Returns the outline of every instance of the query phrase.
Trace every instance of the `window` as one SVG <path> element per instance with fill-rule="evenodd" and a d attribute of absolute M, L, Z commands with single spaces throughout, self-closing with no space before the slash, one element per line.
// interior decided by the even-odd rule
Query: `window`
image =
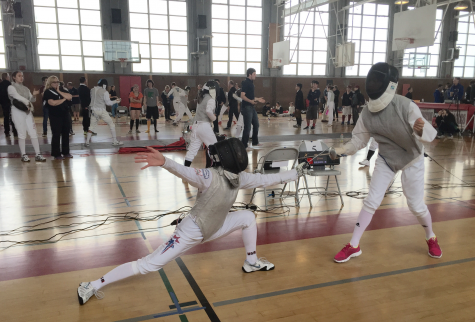
<path fill-rule="evenodd" d="M 369 3 L 354 7 L 349 9 L 348 28 L 348 42 L 355 42 L 355 66 L 346 67 L 346 76 L 367 76 L 368 71 L 374 63 L 381 62 L 386 62 L 387 43 L 389 20 L 389 5 Z M 352 1 L 350 5 L 355 4 Z"/>
<path fill-rule="evenodd" d="M 309 11 L 304 11 L 294 15 L 288 16 L 285 19 L 284 38 L 290 40 L 290 65 L 285 65 L 283 71 L 284 75 L 326 75 L 327 49 L 327 44 L 329 17 L 329 4 L 310 9 Z M 297 1 L 291 1 L 286 4 L 287 8 L 297 4 Z"/>
<path fill-rule="evenodd" d="M 38 52 L 39 58 L 39 66 L 41 70 L 88 71 L 103 71 L 103 63 L 102 34 L 100 4 L 100 0 L 34 0 L 34 10 L 36 26 Z"/>
<path fill-rule="evenodd" d="M 187 10 L 186 1 L 182 0 L 129 0 L 130 21 L 131 33 L 131 41 L 138 41 L 140 45 L 141 64 L 132 64 L 133 72 L 174 73 L 188 73 L 188 52 L 187 43 L 188 39 L 187 28 Z"/>
<path fill-rule="evenodd" d="M 458 40 L 455 47 L 459 47 L 460 53 L 459 59 L 455 60 L 454 65 L 454 77 L 458 77 L 471 78 L 475 77 L 475 32 L 473 16 L 469 15 L 470 16 L 460 17 L 458 21 Z M 461 12 L 462 16 L 465 13 L 465 12 Z"/>
<path fill-rule="evenodd" d="M 5 45 L 4 38 L 3 23 L 2 18 L 3 14 L 0 14 L 0 69 L 6 69 Z M 1 6 L 0 4 L 0 11 L 3 12 Z"/>
<path fill-rule="evenodd" d="M 437 39 L 435 39 L 434 45 L 407 49 L 404 51 L 404 55 L 402 75 L 408 77 L 437 77 L 438 71 L 439 62 L 440 54 L 440 47 L 442 31 L 441 27 L 444 9 L 437 9 L 436 14 L 436 18 L 435 31 L 434 38 L 437 33 Z M 426 54 L 431 54 L 428 69 L 420 68 L 408 68 L 409 58 L 409 53 Z M 413 10 L 415 7 L 408 7 L 408 10 Z"/>
<path fill-rule="evenodd" d="M 212 7 L 212 72 L 215 74 L 227 74 L 240 75 L 245 74 L 247 69 L 253 67 L 259 75 L 261 71 L 262 43 L 262 0 L 212 0 Z"/>

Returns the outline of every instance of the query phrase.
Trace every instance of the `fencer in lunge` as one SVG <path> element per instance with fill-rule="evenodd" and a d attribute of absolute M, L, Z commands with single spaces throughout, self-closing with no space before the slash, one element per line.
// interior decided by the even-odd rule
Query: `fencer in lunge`
<path fill-rule="evenodd" d="M 188 94 L 190 88 L 187 85 L 184 90 L 180 88 L 173 82 L 171 85 L 172 89 L 168 92 L 167 97 L 173 96 L 173 105 L 175 109 L 176 115 L 175 119 L 173 123 L 174 126 L 178 126 L 178 124 L 181 120 L 184 114 L 186 113 L 190 121 L 193 117 L 191 112 L 187 106 Z"/>
<path fill-rule="evenodd" d="M 141 169 L 153 166 L 159 166 L 167 170 L 176 176 L 187 180 L 190 184 L 198 189 L 198 194 L 195 204 L 188 214 L 177 226 L 175 231 L 170 238 L 152 253 L 138 260 L 121 265 L 94 281 L 81 283 L 77 290 L 78 300 L 81 305 L 85 303 L 94 295 L 100 299 L 105 295 L 98 290 L 109 284 L 133 276 L 157 271 L 170 262 L 194 246 L 226 236 L 236 230 L 242 230 L 242 235 L 246 256 L 242 269 L 246 273 L 271 270 L 276 267 L 264 258 L 258 258 L 256 253 L 257 231 L 255 215 L 250 211 L 245 210 L 229 212 L 233 205 L 240 189 L 250 189 L 295 181 L 299 175 L 303 175 L 303 164 L 290 171 L 266 175 L 243 172 L 248 165 L 248 158 L 245 147 L 239 139 L 233 138 L 221 141 L 210 147 L 211 155 L 215 162 L 212 168 L 202 169 L 194 169 L 180 165 L 150 147 L 150 153 L 139 153 L 136 157 L 136 163 L 149 163 Z"/>
<path fill-rule="evenodd" d="M 184 165 L 189 167 L 203 143 L 208 147 L 217 142 L 215 133 L 213 132 L 212 123 L 216 118 L 215 112 L 216 106 L 216 89 L 219 86 L 213 81 L 208 81 L 203 87 L 199 94 L 198 102 L 195 116 L 191 125 L 191 141 L 186 154 Z"/>
<path fill-rule="evenodd" d="M 350 242 L 334 257 L 334 261 L 339 263 L 348 261 L 351 257 L 361 256 L 360 239 L 384 197 L 386 189 L 389 185 L 397 172 L 401 170 L 402 187 L 409 209 L 415 216 L 424 229 L 430 257 L 439 258 L 443 255 L 437 239 L 432 229 L 431 215 L 424 201 L 424 147 L 422 142 L 431 142 L 437 134 L 436 130 L 423 117 L 417 105 L 407 98 L 396 94 L 399 74 L 396 68 L 386 63 L 377 63 L 371 67 L 366 80 L 366 91 L 370 99 L 368 106 L 363 109 L 362 116 L 357 122 L 352 134 L 352 140 L 340 148 L 336 149 L 337 154 L 351 155 L 366 146 L 372 136 L 379 144 L 379 152 L 370 184 L 368 195 L 363 203 L 363 208 L 360 213 Z"/>
<path fill-rule="evenodd" d="M 88 131 L 85 146 L 89 146 L 92 134 L 97 132 L 96 128 L 99 120 L 101 119 L 109 125 L 113 140 L 112 146 L 118 146 L 123 145 L 123 142 L 117 140 L 116 134 L 115 125 L 109 114 L 106 109 L 106 105 L 112 106 L 113 104 L 120 103 L 120 98 L 116 100 L 111 101 L 109 92 L 107 90 L 108 83 L 106 79 L 100 79 L 97 86 L 91 89 L 91 125 Z"/>
<path fill-rule="evenodd" d="M 35 159 L 36 162 L 45 162 L 46 160 L 40 153 L 40 149 L 33 114 L 34 107 L 31 103 L 36 101 L 36 97 L 39 93 L 39 90 L 34 90 L 32 94 L 28 88 L 23 85 L 24 77 L 23 73 L 20 71 L 15 71 L 12 75 L 13 82 L 7 87 L 8 96 L 12 103 L 11 116 L 14 124 L 18 133 L 19 147 L 22 155 L 21 162 L 31 162 L 26 152 L 26 135 L 28 132 L 36 154 Z"/>

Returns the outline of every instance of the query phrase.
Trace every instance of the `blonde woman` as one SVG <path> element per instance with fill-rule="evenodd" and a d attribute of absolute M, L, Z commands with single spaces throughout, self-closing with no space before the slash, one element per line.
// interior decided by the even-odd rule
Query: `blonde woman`
<path fill-rule="evenodd" d="M 7 89 L 9 97 L 12 103 L 12 120 L 18 132 L 19 145 L 22 156 L 21 161 L 24 162 L 30 162 L 30 160 L 26 153 L 26 147 L 25 149 L 27 131 L 29 135 L 36 154 L 35 161 L 40 162 L 45 162 L 46 160 L 40 153 L 40 151 L 36 128 L 33 116 L 33 106 L 31 103 L 36 101 L 36 95 L 40 94 L 38 90 L 34 90 L 32 94 L 28 88 L 23 85 L 24 77 L 23 73 L 20 71 L 15 71 L 12 75 L 13 82 Z"/>
<path fill-rule="evenodd" d="M 69 146 L 69 133 L 71 129 L 71 119 L 69 111 L 69 104 L 72 100 L 72 95 L 63 91 L 63 89 L 60 85 L 59 79 L 55 76 L 50 76 L 47 80 L 44 93 L 43 94 L 43 106 L 49 109 L 49 113 L 51 130 L 53 135 L 51 142 L 51 154 L 55 160 L 62 160 L 65 158 L 72 158 Z M 60 147 L 60 142 L 62 143 Z"/>

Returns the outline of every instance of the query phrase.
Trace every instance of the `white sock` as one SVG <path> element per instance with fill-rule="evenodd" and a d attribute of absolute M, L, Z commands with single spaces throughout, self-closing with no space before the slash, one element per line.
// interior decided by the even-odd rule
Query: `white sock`
<path fill-rule="evenodd" d="M 89 143 L 91 139 L 92 135 L 92 133 L 88 131 L 87 134 L 87 138 L 86 143 Z"/>
<path fill-rule="evenodd" d="M 113 129 L 111 129 L 112 136 L 113 140 L 113 142 L 116 142 L 117 141 L 116 136 L 116 132 L 115 128 Z"/>
<path fill-rule="evenodd" d="M 374 215 L 362 209 L 359 215 L 358 220 L 355 226 L 352 238 L 350 242 L 351 246 L 356 248 L 359 244 L 361 238 L 365 230 L 371 221 L 373 216 Z"/>
<path fill-rule="evenodd" d="M 251 264 L 255 264 L 257 261 L 256 249 L 257 245 L 257 225 L 254 223 L 253 225 L 242 230 L 242 236 L 246 252 L 246 260 Z"/>
<path fill-rule="evenodd" d="M 25 146 L 26 144 L 26 140 L 24 139 L 19 138 L 18 141 L 19 139 L 19 146 L 21 153 L 22 157 L 25 153 L 26 155 L 26 150 Z"/>
<path fill-rule="evenodd" d="M 115 268 L 106 274 L 101 278 L 90 283 L 98 290 L 103 287 L 111 283 L 130 277 L 136 275 L 133 269 L 133 262 L 129 262 L 124 264 L 123 264 Z"/>
<path fill-rule="evenodd" d="M 426 234 L 426 239 L 428 240 L 433 237 L 435 237 L 435 235 L 433 231 L 432 230 L 432 224 L 431 215 L 429 211 L 427 211 L 427 214 L 423 217 L 417 217 L 418 220 L 424 229 Z"/>
<path fill-rule="evenodd" d="M 40 153 L 39 143 L 37 138 L 33 139 L 31 139 L 32 144 L 34 148 L 36 155 L 39 155 Z"/>

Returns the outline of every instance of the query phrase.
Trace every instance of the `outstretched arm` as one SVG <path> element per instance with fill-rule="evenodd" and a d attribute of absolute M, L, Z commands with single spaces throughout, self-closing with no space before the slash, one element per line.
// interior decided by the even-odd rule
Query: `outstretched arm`
<path fill-rule="evenodd" d="M 265 174 L 241 172 L 239 175 L 240 177 L 240 189 L 246 189 L 261 188 L 274 185 L 281 184 L 297 180 L 297 172 L 294 168 L 293 170 L 287 171 L 281 173 L 273 174 Z"/>
<path fill-rule="evenodd" d="M 369 141 L 371 137 L 369 132 L 365 127 L 361 117 L 358 120 L 356 125 L 352 132 L 352 137 L 351 141 L 347 143 L 343 146 L 335 149 L 337 154 L 342 155 L 342 154 L 349 155 L 353 155 L 359 150 L 365 147 Z"/>
<path fill-rule="evenodd" d="M 138 153 L 135 159 L 135 163 L 146 163 L 148 164 L 141 168 L 143 170 L 149 167 L 160 166 L 176 176 L 185 180 L 192 186 L 197 188 L 201 191 L 205 190 L 210 186 L 212 178 L 212 172 L 208 169 L 196 169 L 184 166 L 179 164 L 174 161 L 163 156 L 163 154 L 151 147 L 146 147 L 151 151 L 147 153 Z"/>

